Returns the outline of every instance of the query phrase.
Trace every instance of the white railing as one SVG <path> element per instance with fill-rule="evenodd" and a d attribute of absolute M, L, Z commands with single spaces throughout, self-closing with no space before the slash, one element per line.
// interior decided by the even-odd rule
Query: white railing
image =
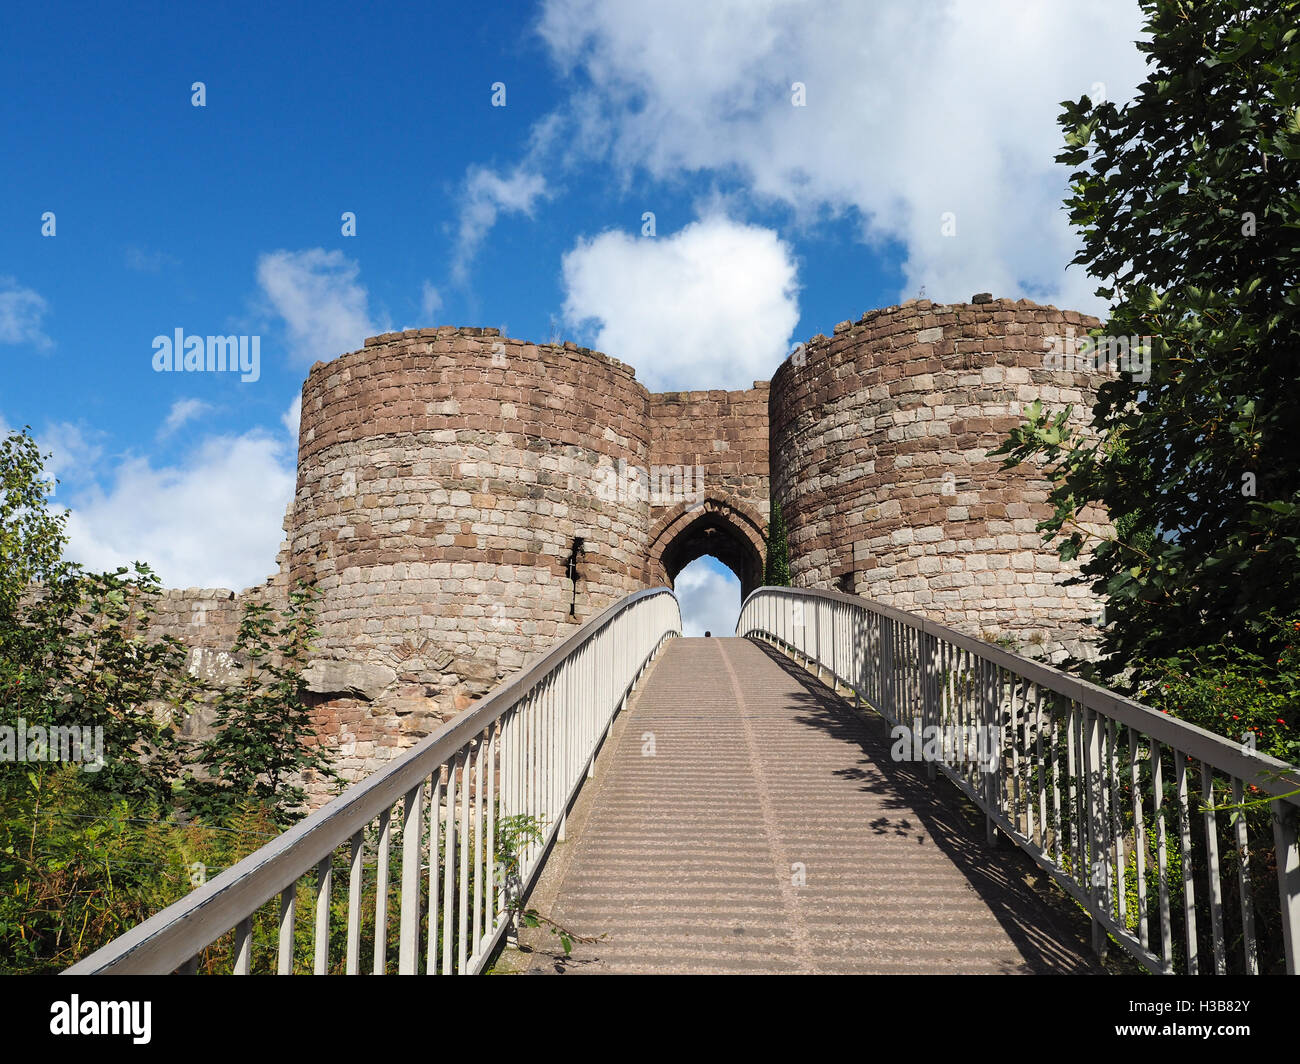
<path fill-rule="evenodd" d="M 527 895 L 553 841 L 563 839 L 566 810 L 586 778 L 616 713 L 661 646 L 682 630 L 677 600 L 666 588 L 630 595 L 581 627 L 518 678 L 500 687 L 405 754 L 200 888 L 68 969 L 66 974 L 195 972 L 205 950 L 234 930 L 219 952 L 232 956 L 235 975 L 263 968 L 287 975 L 299 969 L 325 975 L 338 967 L 353 975 L 362 968 L 362 940 L 369 939 L 368 965 L 374 973 L 388 972 L 395 951 L 399 974 L 480 973 L 511 925 L 511 899 Z M 346 916 L 334 929 L 335 867 L 347 875 Z M 254 959 L 254 920 L 271 924 L 278 943 Z M 522 824 L 539 830 L 503 859 L 501 834 L 517 835 Z M 314 907 L 314 921 L 295 919 L 300 887 Z M 394 951 L 388 919 L 390 901 L 396 901 L 398 921 Z M 390 850 L 398 847 L 401 874 L 390 883 Z"/>
<path fill-rule="evenodd" d="M 1296 823 L 1300 770 L 1037 662 L 912 614 L 848 595 L 815 590 L 761 587 L 742 606 L 736 634 L 763 638 L 847 688 L 893 725 L 894 756 L 925 761 L 930 779 L 938 768 L 986 814 L 990 842 L 1005 833 L 1092 915 L 1094 948 L 1104 954 L 1108 934 L 1153 973 L 1260 972 L 1260 945 L 1285 958 L 1285 971 L 1295 975 L 1300 941 L 1300 859 Z M 1262 799 L 1259 813 L 1233 816 L 1223 806 Z"/>

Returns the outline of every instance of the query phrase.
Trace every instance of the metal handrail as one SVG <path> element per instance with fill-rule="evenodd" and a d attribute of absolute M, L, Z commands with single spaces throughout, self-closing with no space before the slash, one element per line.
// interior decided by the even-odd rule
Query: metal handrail
<path fill-rule="evenodd" d="M 1104 954 L 1108 935 L 1154 973 L 1175 970 L 1169 847 L 1178 842 L 1183 937 L 1177 948 L 1190 975 L 1202 971 L 1203 954 L 1213 954 L 1213 972 L 1227 971 L 1222 848 L 1237 868 L 1234 886 L 1242 914 L 1232 930 L 1243 950 L 1242 971 L 1258 973 L 1258 941 L 1281 930 L 1288 973 L 1295 974 L 1300 943 L 1300 854 L 1296 826 L 1300 769 L 1120 695 L 923 617 L 844 593 L 811 589 L 762 587 L 742 604 L 735 633 L 765 639 L 833 678 L 892 724 L 896 752 L 923 760 L 930 779 L 940 770 L 985 812 L 990 842 L 999 831 L 1010 838 L 1092 915 L 1094 947 Z M 1239 804 L 1248 786 L 1272 798 L 1273 850 L 1277 869 L 1280 926 L 1256 932 L 1251 859 L 1264 856 L 1258 839 L 1248 839 L 1246 817 L 1215 819 L 1215 795 L 1227 793 Z M 1202 830 L 1193 844 L 1189 786 L 1194 776 L 1200 781 Z M 1207 892 L 1211 917 L 1209 935 L 1196 927 L 1198 880 Z M 965 742 L 986 740 L 981 756 L 969 758 Z M 1148 892 L 1158 908 L 1158 921 L 1151 920 Z M 1146 834 L 1148 810 L 1154 843 Z M 1167 820 L 1177 837 L 1167 839 Z"/>
<path fill-rule="evenodd" d="M 252 915 L 279 896 L 280 936 L 277 969 L 283 975 L 293 971 L 294 908 L 299 881 L 316 871 L 314 972 L 329 971 L 329 923 L 334 851 L 351 842 L 346 971 L 360 971 L 362 857 L 369 844 L 377 860 L 374 971 L 388 969 L 387 914 L 389 847 L 394 834 L 400 834 L 402 862 L 398 970 L 404 974 L 420 971 L 421 917 L 427 913 L 425 972 L 480 972 L 509 926 L 508 891 L 498 859 L 495 830 L 508 817 L 526 816 L 542 824 L 542 837 L 527 844 L 518 855 L 517 893 L 526 895 L 552 842 L 563 837 L 565 811 L 591 771 L 599 748 L 615 715 L 665 640 L 681 633 L 680 610 L 671 590 L 660 588 L 632 593 L 587 622 L 527 669 L 384 767 L 203 886 L 67 969 L 64 974 L 195 972 L 200 952 L 234 928 L 235 974 L 251 971 Z M 378 839 L 367 844 L 366 831 L 374 826 Z M 403 799 L 401 817 L 392 812 Z"/>

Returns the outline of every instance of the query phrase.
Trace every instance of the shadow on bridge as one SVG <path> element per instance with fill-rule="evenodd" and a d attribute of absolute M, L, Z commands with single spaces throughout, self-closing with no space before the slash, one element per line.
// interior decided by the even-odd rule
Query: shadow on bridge
<path fill-rule="evenodd" d="M 802 711 L 793 718 L 800 725 L 822 731 L 857 756 L 853 763 L 827 769 L 833 776 L 860 783 L 859 790 L 873 794 L 884 807 L 898 811 L 897 816 L 881 816 L 869 824 L 875 834 L 914 838 L 919 846 L 935 845 L 946 855 L 993 914 L 1021 954 L 1026 967 L 1036 974 L 1100 973 L 1100 968 L 1089 952 L 1090 920 L 1064 895 L 1047 896 L 1051 884 L 1031 860 L 1004 840 L 993 848 L 985 841 L 984 815 L 942 775 L 930 781 L 922 764 L 893 760 L 889 722 L 865 705 L 860 709 L 779 650 L 764 642 L 752 643 L 795 682 L 798 689 L 789 696 Z"/>

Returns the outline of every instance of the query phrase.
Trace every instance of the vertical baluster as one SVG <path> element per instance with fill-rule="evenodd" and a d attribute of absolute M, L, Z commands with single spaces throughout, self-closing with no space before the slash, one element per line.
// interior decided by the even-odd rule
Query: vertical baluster
<path fill-rule="evenodd" d="M 364 831 L 359 831 L 352 835 L 349 874 L 349 904 L 347 932 L 346 974 L 351 975 L 359 975 L 359 960 L 362 913 L 361 909 L 363 862 Z"/>
<path fill-rule="evenodd" d="M 1008 673 L 1009 691 L 1008 707 L 1010 720 L 1011 752 L 1012 767 L 1010 785 L 1010 819 L 1015 829 L 1032 837 L 1032 820 L 1030 819 L 1026 828 L 1022 808 L 1022 796 L 1020 772 L 1020 745 L 1019 736 L 1021 728 L 1018 701 L 1019 678 L 1013 673 Z M 1001 743 L 999 743 L 999 760 L 1001 760 Z M 999 723 L 1002 715 L 999 711 Z"/>
<path fill-rule="evenodd" d="M 1147 844 L 1142 805 L 1139 753 L 1140 735 L 1131 726 L 1128 730 L 1134 833 L 1134 844 L 1136 863 L 1138 922 L 1139 941 L 1144 948 L 1150 948 L 1147 888 L 1146 879 L 1146 854 Z"/>
<path fill-rule="evenodd" d="M 1151 750 L 1153 781 L 1153 816 L 1157 831 L 1157 863 L 1159 902 L 1162 941 L 1161 950 L 1162 963 L 1165 974 L 1173 972 L 1171 906 L 1169 892 L 1167 854 L 1167 829 L 1164 806 L 1163 773 L 1163 758 L 1160 744 L 1152 738 Z"/>
<path fill-rule="evenodd" d="M 1102 766 L 1104 756 L 1102 726 L 1098 715 L 1084 705 L 1081 709 L 1083 730 L 1082 753 L 1082 784 L 1085 797 L 1087 833 L 1085 858 L 1088 877 L 1088 894 L 1093 906 L 1092 937 L 1094 951 L 1103 956 L 1107 939 L 1106 933 L 1096 914 L 1107 912 L 1109 905 L 1108 887 L 1109 883 L 1108 848 L 1105 836 L 1105 813 L 1103 802 Z"/>
<path fill-rule="evenodd" d="M 1238 880 L 1242 919 L 1244 958 L 1247 974 L 1255 975 L 1259 973 L 1257 944 L 1255 936 L 1254 915 L 1247 819 L 1244 812 L 1239 812 L 1235 818 L 1236 847 L 1238 856 Z M 1243 803 L 1243 784 L 1240 778 L 1232 778 L 1233 803 L 1239 806 Z"/>
<path fill-rule="evenodd" d="M 1185 936 L 1187 951 L 1187 975 L 1199 974 L 1199 955 L 1196 922 L 1190 822 L 1188 803 L 1187 755 L 1174 748 L 1173 753 L 1176 769 L 1177 802 L 1181 853 L 1181 861 L 1184 897 Z"/>
<path fill-rule="evenodd" d="M 375 934 L 373 954 L 373 974 L 386 974 L 388 889 L 389 883 L 389 855 L 391 824 L 391 809 L 385 809 L 379 816 L 379 837 L 377 865 Z"/>
<path fill-rule="evenodd" d="M 481 756 L 481 749 L 477 750 L 472 742 L 467 750 L 462 770 L 459 837 L 460 835 L 457 937 L 457 974 L 465 975 L 469 944 L 468 909 L 469 878 L 471 841 L 469 835 L 469 813 L 472 783 L 471 762 Z"/>
<path fill-rule="evenodd" d="M 439 843 L 442 831 L 441 810 L 444 766 L 437 766 L 432 773 L 429 812 L 429 830 L 428 907 L 426 961 L 426 974 L 432 975 L 438 972 L 439 908 L 440 877 L 442 864 L 439 851 Z"/>
<path fill-rule="evenodd" d="M 451 974 L 453 970 L 453 951 L 456 932 L 455 921 L 455 880 L 457 861 L 457 819 L 456 812 L 458 779 L 466 754 L 461 750 L 449 764 L 445 816 L 444 851 L 444 875 L 442 896 L 443 914 L 442 974 Z"/>
<path fill-rule="evenodd" d="M 1048 694 L 1050 725 L 1050 742 L 1052 793 L 1052 828 L 1056 854 L 1056 865 L 1064 869 L 1065 855 L 1062 816 L 1060 766 L 1059 701 L 1054 691 Z"/>
<path fill-rule="evenodd" d="M 425 786 L 422 781 L 406 794 L 403 817 L 403 849 L 399 925 L 399 974 L 409 975 L 418 974 L 418 961 L 421 906 L 420 901 L 423 798 Z"/>
<path fill-rule="evenodd" d="M 472 904 L 472 933 L 469 945 L 470 952 L 476 955 L 482 931 L 483 865 L 484 861 L 483 844 L 484 818 L 484 764 L 487 754 L 488 739 L 486 733 L 481 733 L 479 739 L 479 754 L 476 759 L 475 770 L 473 895 Z"/>
<path fill-rule="evenodd" d="M 1127 862 L 1124 848 L 1118 764 L 1118 749 L 1122 727 L 1116 722 L 1106 720 L 1107 740 L 1109 753 L 1107 763 L 1110 786 L 1111 838 L 1114 847 L 1115 913 L 1119 925 L 1127 927 Z"/>
<path fill-rule="evenodd" d="M 530 707 L 530 730 L 529 775 L 530 797 L 529 813 L 540 823 L 544 821 L 545 808 L 541 784 L 543 768 L 542 764 L 543 744 L 542 718 L 546 689 L 551 680 L 543 680 L 535 690 L 535 696 Z M 530 841 L 527 848 L 530 872 L 538 850 L 538 842 Z"/>
<path fill-rule="evenodd" d="M 1006 790 L 1003 777 L 1003 741 L 1001 704 L 1002 670 L 992 662 L 982 659 L 985 675 L 985 689 L 986 711 L 980 725 L 995 747 L 992 764 L 988 768 L 988 800 L 990 813 L 1001 813 L 1004 807 Z M 997 829 L 993 817 L 989 815 L 986 819 L 987 840 L 991 844 L 996 844 L 998 840 Z M 971 769 L 977 775 L 982 767 L 976 759 Z"/>
<path fill-rule="evenodd" d="M 497 760 L 500 754 L 504 722 L 504 716 L 495 729 L 489 728 L 490 744 L 487 769 L 488 779 L 486 796 L 487 806 L 486 850 L 487 892 L 485 903 L 488 908 L 487 930 L 494 931 L 498 925 L 498 918 L 501 908 L 500 879 L 497 866 L 497 824 L 499 803 L 498 790 L 499 785 Z"/>
<path fill-rule="evenodd" d="M 545 721 L 546 751 L 546 763 L 544 779 L 546 791 L 547 825 L 561 820 L 561 812 L 557 798 L 557 784 L 561 774 L 560 761 L 562 754 L 562 737 L 559 719 L 561 710 L 568 702 L 568 696 L 575 677 L 576 669 L 575 658 L 570 658 L 563 664 L 562 681 L 553 688 L 548 702 Z"/>
<path fill-rule="evenodd" d="M 238 975 L 249 975 L 251 968 L 252 927 L 252 916 L 245 918 L 238 923 L 235 930 L 234 947 L 235 956 L 233 974 Z"/>
<path fill-rule="evenodd" d="M 1273 815 L 1276 862 L 1279 888 L 1280 906 L 1287 974 L 1291 975 L 1300 974 L 1297 954 L 1300 949 L 1300 848 L 1297 844 L 1296 807 L 1285 801 L 1275 799 L 1270 805 Z"/>
<path fill-rule="evenodd" d="M 1043 752 L 1043 735 L 1044 721 L 1042 693 L 1035 682 L 1033 686 L 1035 767 L 1037 782 L 1038 819 L 1039 829 L 1038 846 L 1040 853 L 1049 856 L 1048 823 L 1048 790 L 1046 772 L 1046 763 Z"/>
<path fill-rule="evenodd" d="M 1200 763 L 1202 778 L 1202 792 L 1204 807 L 1204 822 L 1211 921 L 1212 949 L 1216 975 L 1226 975 L 1226 961 L 1223 922 L 1222 890 L 1216 816 L 1214 810 L 1213 775 L 1210 765 L 1203 761 Z"/>
<path fill-rule="evenodd" d="M 1100 856 L 1100 871 L 1103 883 L 1101 887 L 1105 910 L 1108 916 L 1113 915 L 1114 904 L 1112 891 L 1113 883 L 1111 820 L 1111 792 L 1109 776 L 1110 754 L 1110 737 L 1106 719 L 1101 714 L 1093 712 L 1099 743 L 1099 759 L 1094 765 L 1093 784 L 1097 788 L 1096 807 L 1099 817 L 1100 830 L 1096 839 L 1096 846 Z M 1094 861 L 1099 857 L 1095 852 Z"/>
<path fill-rule="evenodd" d="M 554 731 L 552 718 L 555 704 L 564 685 L 568 683 L 570 662 L 565 661 L 560 668 L 553 683 L 547 684 L 544 692 L 539 719 L 539 750 L 540 756 L 539 773 L 542 819 L 547 828 L 553 823 L 553 800 L 552 789 L 554 773 L 553 751 Z M 537 849 L 540 864 L 541 848 L 539 843 Z"/>
<path fill-rule="evenodd" d="M 317 867 L 317 891 L 315 921 L 315 933 L 313 971 L 316 975 L 328 974 L 330 904 L 331 898 L 333 853 L 322 858 Z"/>
<path fill-rule="evenodd" d="M 928 728 L 934 725 L 938 712 L 936 701 L 938 696 L 935 666 L 936 647 L 933 635 L 927 633 L 923 636 L 922 649 L 922 666 L 925 675 L 923 697 L 921 728 L 921 734 L 914 737 L 914 742 L 924 750 L 924 737 Z M 935 780 L 936 768 L 932 761 L 926 758 L 926 777 L 931 780 Z"/>
<path fill-rule="evenodd" d="M 1037 845 L 1036 820 L 1036 791 L 1037 777 L 1034 754 L 1033 737 L 1036 732 L 1036 721 L 1034 717 L 1030 680 L 1018 679 L 1020 693 L 1020 707 L 1022 719 L 1022 730 L 1017 740 L 1022 752 L 1022 760 L 1024 767 L 1022 790 L 1025 813 L 1026 838 L 1030 845 Z"/>
<path fill-rule="evenodd" d="M 1076 882 L 1086 885 L 1088 873 L 1086 869 L 1080 872 L 1085 858 L 1080 852 L 1080 835 L 1079 826 L 1082 819 L 1079 814 L 1076 762 L 1076 750 L 1078 742 L 1078 722 L 1075 702 L 1071 698 L 1068 702 L 1066 726 L 1067 730 L 1066 761 L 1068 789 L 1067 794 L 1067 814 L 1069 826 L 1069 848 L 1071 863 L 1071 873 Z"/>
<path fill-rule="evenodd" d="M 280 897 L 280 906 L 277 975 L 291 975 L 293 970 L 294 936 L 296 908 L 296 896 L 297 880 L 282 891 Z"/>
<path fill-rule="evenodd" d="M 519 717 L 519 796 L 519 807 L 515 810 L 520 816 L 529 817 L 533 814 L 532 762 L 533 740 L 533 702 L 538 688 L 534 687 L 520 702 Z M 524 875 L 528 866 L 528 843 L 524 842 L 519 846 L 519 863 L 520 875 Z"/>

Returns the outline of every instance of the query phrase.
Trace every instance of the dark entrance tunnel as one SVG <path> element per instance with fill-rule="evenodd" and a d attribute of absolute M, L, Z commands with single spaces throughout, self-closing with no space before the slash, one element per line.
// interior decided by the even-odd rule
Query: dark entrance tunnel
<path fill-rule="evenodd" d="M 764 566 L 761 554 L 751 539 L 741 531 L 725 511 L 702 509 L 694 519 L 683 523 L 663 549 L 660 562 L 669 581 L 673 582 L 686 566 L 702 556 L 711 556 L 729 568 L 740 582 L 742 600 L 762 584 Z"/>

